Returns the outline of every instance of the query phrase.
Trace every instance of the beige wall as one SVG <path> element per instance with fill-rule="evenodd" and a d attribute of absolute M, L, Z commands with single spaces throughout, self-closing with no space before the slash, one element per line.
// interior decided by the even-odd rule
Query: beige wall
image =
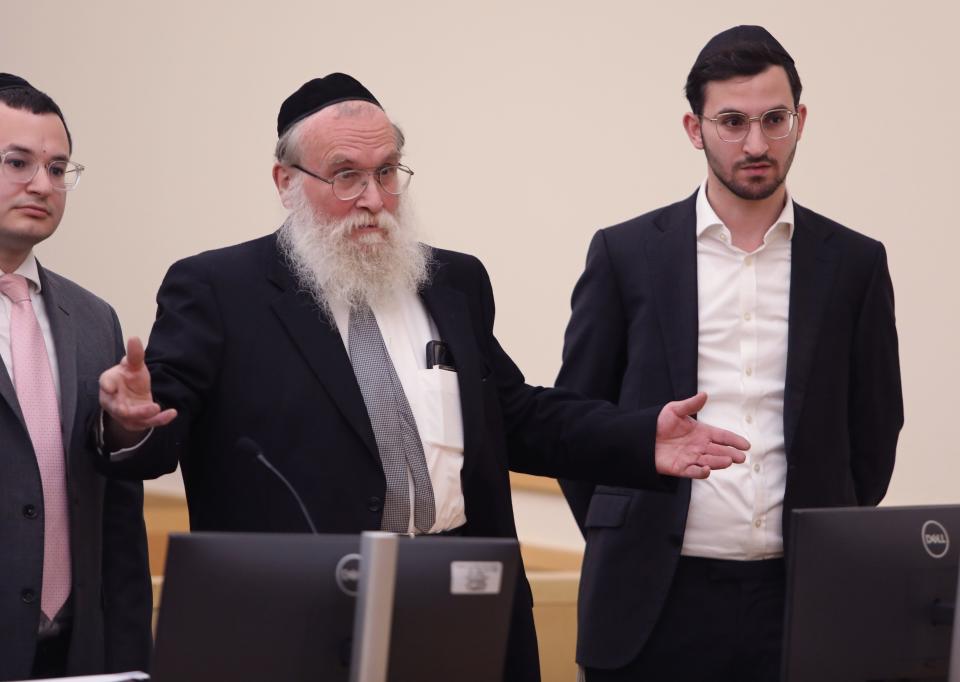
<path fill-rule="evenodd" d="M 335 70 L 350 71 L 370 86 L 409 135 L 408 162 L 417 172 L 413 194 L 426 236 L 437 245 L 473 252 L 485 260 L 499 298 L 498 337 L 534 383 L 551 383 L 558 367 L 570 292 L 593 230 L 688 195 L 704 175 L 703 160 L 681 133 L 682 83 L 697 51 L 711 34 L 736 23 L 764 23 L 796 57 L 811 114 L 789 184 L 798 201 L 887 243 L 896 290 L 908 418 L 888 503 L 960 502 L 960 455 L 953 408 L 960 371 L 958 232 L 956 208 L 957 111 L 956 3 L 901 2 L 884 11 L 878 3 L 659 3 L 627 2 L 323 2 L 303 0 L 267 3 L 103 0 L 80 3 L 31 0 L 1 3 L 0 69 L 21 74 L 54 95 L 66 112 L 76 140 L 75 157 L 89 168 L 56 237 L 38 249 L 43 262 L 88 286 L 115 304 L 127 332 L 147 335 L 153 314 L 153 296 L 166 267 L 179 256 L 265 234 L 282 218 L 269 176 L 276 111 L 283 98 L 310 77 Z"/>

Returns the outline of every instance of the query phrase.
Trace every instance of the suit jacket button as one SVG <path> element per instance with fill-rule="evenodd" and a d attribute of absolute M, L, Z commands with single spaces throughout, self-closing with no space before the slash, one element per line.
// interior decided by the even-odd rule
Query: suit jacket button
<path fill-rule="evenodd" d="M 36 599 L 36 593 L 34 589 L 28 588 L 24 588 L 21 592 L 21 598 L 23 602 L 28 604 L 33 603 Z"/>
<path fill-rule="evenodd" d="M 38 512 L 36 506 L 32 504 L 28 504 L 23 507 L 22 512 L 24 517 L 28 519 L 36 519 L 38 516 Z"/>
<path fill-rule="evenodd" d="M 377 512 L 381 510 L 382 506 L 381 499 L 375 496 L 371 496 L 368 501 L 368 509 L 372 512 Z"/>

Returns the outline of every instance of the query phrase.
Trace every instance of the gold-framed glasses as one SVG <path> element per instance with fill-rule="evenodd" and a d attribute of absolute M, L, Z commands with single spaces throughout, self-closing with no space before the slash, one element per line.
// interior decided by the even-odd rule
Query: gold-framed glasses
<path fill-rule="evenodd" d="M 720 139 L 727 142 L 739 142 L 745 139 L 749 133 L 750 127 L 753 122 L 759 122 L 762 131 L 768 139 L 775 140 L 786 138 L 792 132 L 795 120 L 798 116 L 797 112 L 784 108 L 776 108 L 752 117 L 740 112 L 724 112 L 713 118 L 701 115 L 701 118 L 714 122 Z"/>

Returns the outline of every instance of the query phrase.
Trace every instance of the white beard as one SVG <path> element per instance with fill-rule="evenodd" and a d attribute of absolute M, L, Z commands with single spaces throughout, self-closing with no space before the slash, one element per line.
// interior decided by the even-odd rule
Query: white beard
<path fill-rule="evenodd" d="M 362 305 L 377 305 L 393 292 L 404 291 L 416 293 L 430 278 L 431 248 L 418 242 L 409 211 L 401 198 L 396 216 L 384 210 L 376 214 L 361 210 L 353 211 L 342 219 L 329 220 L 316 214 L 308 202 L 300 186 L 296 185 L 289 190 L 293 201 L 291 213 L 279 232 L 278 245 L 300 286 L 310 293 L 332 323 L 334 319 L 331 306 L 356 307 Z M 383 230 L 357 236 L 351 233 L 363 225 L 377 225 Z"/>

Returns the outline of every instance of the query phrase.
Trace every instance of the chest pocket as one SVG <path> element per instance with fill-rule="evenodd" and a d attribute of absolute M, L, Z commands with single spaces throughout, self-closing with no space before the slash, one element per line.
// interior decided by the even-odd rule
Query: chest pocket
<path fill-rule="evenodd" d="M 420 426 L 422 439 L 439 447 L 461 453 L 464 449 L 463 422 L 457 372 L 449 370 L 433 368 L 418 370 L 419 386 L 425 401 L 424 423 Z"/>

